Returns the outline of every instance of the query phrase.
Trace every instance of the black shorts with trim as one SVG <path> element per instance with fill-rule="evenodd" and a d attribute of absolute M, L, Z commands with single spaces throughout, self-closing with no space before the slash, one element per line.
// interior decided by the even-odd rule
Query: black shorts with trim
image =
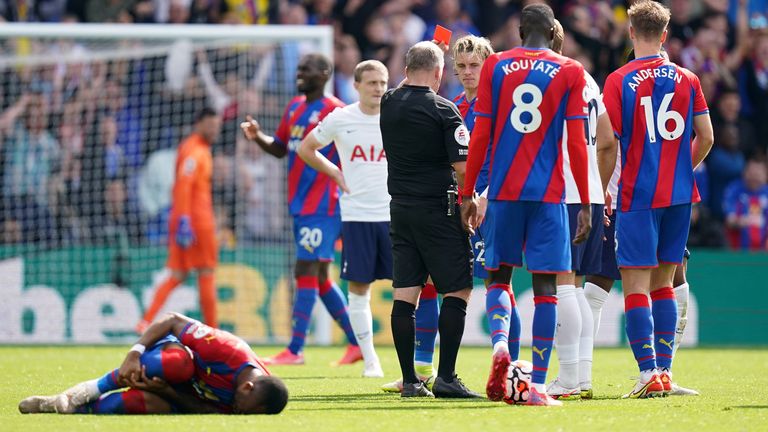
<path fill-rule="evenodd" d="M 431 276 L 438 292 L 443 294 L 473 287 L 472 270 L 473 256 L 468 234 L 462 227 L 458 205 L 451 216 L 446 216 L 446 200 L 415 200 L 393 199 L 390 205 L 391 217 L 390 234 L 392 242 L 393 262 L 393 288 L 424 286 L 428 276 Z"/>

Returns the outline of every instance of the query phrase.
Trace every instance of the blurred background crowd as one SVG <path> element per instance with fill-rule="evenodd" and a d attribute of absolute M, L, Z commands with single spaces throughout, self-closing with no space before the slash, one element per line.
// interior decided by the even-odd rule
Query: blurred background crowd
<path fill-rule="evenodd" d="M 187 131 L 193 113 L 207 104 L 222 114 L 225 128 L 214 148 L 214 191 L 222 246 L 287 238 L 284 165 L 242 140 L 236 125 L 248 113 L 254 113 L 269 133 L 276 127 L 285 104 L 294 94 L 294 72 L 299 57 L 313 47 L 293 42 L 259 46 L 194 46 L 181 40 L 164 47 L 141 44 L 139 55 L 96 55 L 96 47 L 69 41 L 29 41 L 20 39 L 0 41 L 0 241 L 5 244 L 40 244 L 57 245 L 126 242 L 135 245 L 162 244 L 166 237 L 166 218 L 176 145 Z M 666 48 L 673 61 L 695 72 L 700 78 L 714 124 L 716 146 L 696 174 L 703 200 L 694 211 L 689 246 L 768 251 L 768 31 L 768 0 L 668 0 L 672 16 Z M 531 1 L 493 0 L 0 0 L 0 20 L 18 22 L 159 23 L 332 25 L 334 29 L 335 95 L 347 103 L 356 101 L 351 71 L 360 59 L 379 59 L 390 68 L 392 86 L 401 80 L 405 52 L 413 43 L 430 38 L 437 23 L 454 31 L 454 39 L 468 33 L 487 37 L 497 51 L 519 45 L 519 11 Z M 625 61 L 629 48 L 626 11 L 630 1 L 573 0 L 549 2 L 566 29 L 564 54 L 579 60 L 599 83 Z M 461 92 L 449 59 L 441 94 L 452 99 Z M 43 58 L 20 65 L 6 59 L 24 56 Z M 129 53 L 134 40 L 109 51 Z"/>

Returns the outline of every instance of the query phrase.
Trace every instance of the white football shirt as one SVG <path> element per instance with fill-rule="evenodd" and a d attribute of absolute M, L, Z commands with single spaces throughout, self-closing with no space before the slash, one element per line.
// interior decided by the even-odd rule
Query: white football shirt
<path fill-rule="evenodd" d="M 618 186 L 619 180 L 621 173 L 621 146 L 617 150 L 617 155 L 615 167 L 611 177 L 609 181 L 608 188 L 608 192 L 611 197 L 611 207 L 613 211 L 617 208 L 618 192 Z"/>
<path fill-rule="evenodd" d="M 368 115 L 360 111 L 359 102 L 341 108 L 337 108 L 323 119 L 313 131 L 315 138 L 324 145 L 334 142 L 340 157 L 342 171 L 350 193 L 341 195 L 340 201 L 342 221 L 373 222 L 390 221 L 389 205 L 390 201 L 387 185 L 387 161 L 382 140 L 379 123 L 379 115 Z"/>
<path fill-rule="evenodd" d="M 584 71 L 586 83 L 584 93 L 584 99 L 587 103 L 588 110 L 587 127 L 587 146 L 589 191 L 590 203 L 595 204 L 604 204 L 605 200 L 597 160 L 597 145 L 596 141 L 597 129 L 597 120 L 600 115 L 607 115 L 605 106 L 602 101 L 599 87 L 590 74 Z M 563 163 L 566 185 L 566 204 L 580 203 L 581 201 L 570 165 L 569 154 L 567 148 L 567 127 L 564 127 L 562 144 L 563 148 Z"/>

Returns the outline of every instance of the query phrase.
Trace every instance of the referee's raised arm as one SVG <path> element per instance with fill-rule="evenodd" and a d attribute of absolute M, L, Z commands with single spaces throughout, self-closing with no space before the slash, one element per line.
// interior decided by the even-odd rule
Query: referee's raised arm
<path fill-rule="evenodd" d="M 383 142 L 388 161 L 388 189 L 392 199 L 390 203 L 394 299 L 391 320 L 393 336 L 403 376 L 402 397 L 433 397 L 460 398 L 480 397 L 461 383 L 455 372 L 456 359 L 464 329 L 467 303 L 472 287 L 472 254 L 468 237 L 461 224 L 457 202 L 459 181 L 463 176 L 470 135 L 455 104 L 437 94 L 444 65 L 443 51 L 432 42 L 420 42 L 409 49 L 406 55 L 406 79 L 403 85 L 387 92 L 382 100 L 380 123 Z M 414 368 L 415 310 L 419 295 L 429 274 L 432 278 L 438 291 L 444 295 L 439 320 L 441 345 L 438 375 L 430 392 L 417 377 Z"/>

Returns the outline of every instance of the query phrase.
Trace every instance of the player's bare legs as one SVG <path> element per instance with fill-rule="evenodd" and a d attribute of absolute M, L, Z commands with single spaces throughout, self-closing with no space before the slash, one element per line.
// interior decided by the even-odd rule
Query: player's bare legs
<path fill-rule="evenodd" d="M 383 373 L 378 356 L 375 351 L 373 340 L 373 324 L 372 315 L 370 307 L 370 283 L 365 283 L 348 281 L 349 299 L 349 319 L 353 329 L 365 363 L 363 374 L 364 377 L 383 377 Z"/>

